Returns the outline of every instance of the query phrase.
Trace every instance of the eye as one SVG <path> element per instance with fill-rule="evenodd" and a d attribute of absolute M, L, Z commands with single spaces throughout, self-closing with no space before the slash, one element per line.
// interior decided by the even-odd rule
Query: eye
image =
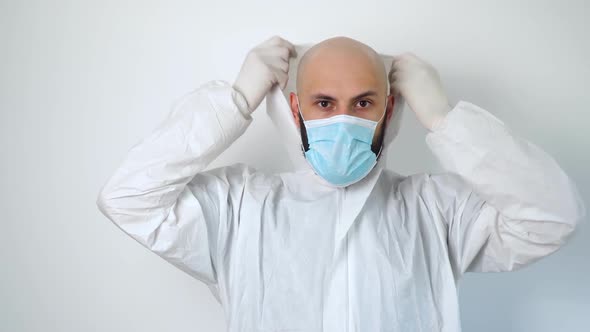
<path fill-rule="evenodd" d="M 362 100 L 357 103 L 359 104 L 364 105 L 366 106 L 361 106 L 362 108 L 366 108 L 372 103 L 368 100 Z M 365 103 L 366 104 L 361 104 L 361 103 Z"/>
<path fill-rule="evenodd" d="M 322 100 L 316 103 L 316 104 L 320 105 L 321 108 L 327 108 L 330 103 L 330 102 L 326 100 Z"/>

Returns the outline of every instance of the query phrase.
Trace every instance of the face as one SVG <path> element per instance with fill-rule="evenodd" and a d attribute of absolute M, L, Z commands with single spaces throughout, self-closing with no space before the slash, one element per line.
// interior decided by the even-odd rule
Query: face
<path fill-rule="evenodd" d="M 394 97 L 386 92 L 386 83 L 376 72 L 375 66 L 365 57 L 350 55 L 333 55 L 329 57 L 314 59 L 306 64 L 300 77 L 298 95 L 290 93 L 290 104 L 294 121 L 299 129 L 300 124 L 298 102 L 304 120 L 310 120 L 321 119 L 344 114 L 374 121 L 379 121 L 373 140 L 374 145 L 381 144 L 379 140 L 384 126 L 392 115 Z"/>

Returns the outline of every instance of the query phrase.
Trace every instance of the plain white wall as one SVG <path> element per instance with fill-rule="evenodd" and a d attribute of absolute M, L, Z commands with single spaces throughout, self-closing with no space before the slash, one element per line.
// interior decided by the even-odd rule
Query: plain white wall
<path fill-rule="evenodd" d="M 589 123 L 590 86 L 589 5 L 584 1 L 368 1 L 257 1 L 62 1 L 0 1 L 0 201 L 2 217 L 0 233 L 0 331 L 224 331 L 223 312 L 205 286 L 146 250 L 103 217 L 95 205 L 96 194 L 132 145 L 148 133 L 166 116 L 174 99 L 210 79 L 233 81 L 249 48 L 276 34 L 295 43 L 317 42 L 339 34 L 355 38 L 383 53 L 414 52 L 437 67 L 453 104 L 462 98 L 489 110 L 516 131 L 553 155 L 578 185 L 587 205 L 590 200 L 590 144 Z M 468 274 L 460 284 L 463 331 L 587 331 L 590 324 L 590 234 L 584 222 L 571 242 L 555 254 L 516 273 Z M 282 169 L 282 151 L 275 134 L 262 108 L 258 110 L 249 131 L 211 166 L 219 166 L 239 161 L 270 170 Z M 388 163 L 404 174 L 438 169 L 424 142 L 425 132 L 407 107 L 403 124 Z"/>

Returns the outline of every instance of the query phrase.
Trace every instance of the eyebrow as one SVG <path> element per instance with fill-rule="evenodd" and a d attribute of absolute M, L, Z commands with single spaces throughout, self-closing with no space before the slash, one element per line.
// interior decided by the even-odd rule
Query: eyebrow
<path fill-rule="evenodd" d="M 333 97 L 326 94 L 320 93 L 316 94 L 311 95 L 312 99 L 323 99 L 332 101 L 336 101 L 336 98 Z M 362 93 L 352 98 L 351 100 L 356 100 L 364 97 L 371 96 L 376 96 L 377 92 L 373 90 L 369 90 L 367 91 Z"/>

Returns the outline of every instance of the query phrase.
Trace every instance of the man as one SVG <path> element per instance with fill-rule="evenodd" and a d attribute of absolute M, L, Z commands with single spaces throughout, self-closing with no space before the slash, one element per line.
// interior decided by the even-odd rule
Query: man
<path fill-rule="evenodd" d="M 554 252 L 567 241 L 585 210 L 574 184 L 550 156 L 531 143 L 513 134 L 500 120 L 476 105 L 463 101 L 451 108 L 435 70 L 410 52 L 395 57 L 388 78 L 382 63 L 373 49 L 348 37 L 335 37 L 316 44 L 301 58 L 297 74 L 297 92 L 290 95 L 289 106 L 293 121 L 301 133 L 301 149 L 309 166 L 292 173 L 266 174 L 241 164 L 204 171 L 205 167 L 241 135 L 252 121 L 251 114 L 274 86 L 286 87 L 290 59 L 296 55 L 293 44 L 276 36 L 255 47 L 246 58 L 233 86 L 222 80 L 208 82 L 180 99 L 166 120 L 147 137 L 135 145 L 99 194 L 97 205 L 106 216 L 138 242 L 192 276 L 206 283 L 224 307 L 229 331 L 460 331 L 460 321 L 456 285 L 464 272 L 513 271 Z M 448 172 L 403 176 L 382 167 L 383 155 L 390 141 L 393 106 L 402 96 L 428 131 L 426 142 Z"/>

